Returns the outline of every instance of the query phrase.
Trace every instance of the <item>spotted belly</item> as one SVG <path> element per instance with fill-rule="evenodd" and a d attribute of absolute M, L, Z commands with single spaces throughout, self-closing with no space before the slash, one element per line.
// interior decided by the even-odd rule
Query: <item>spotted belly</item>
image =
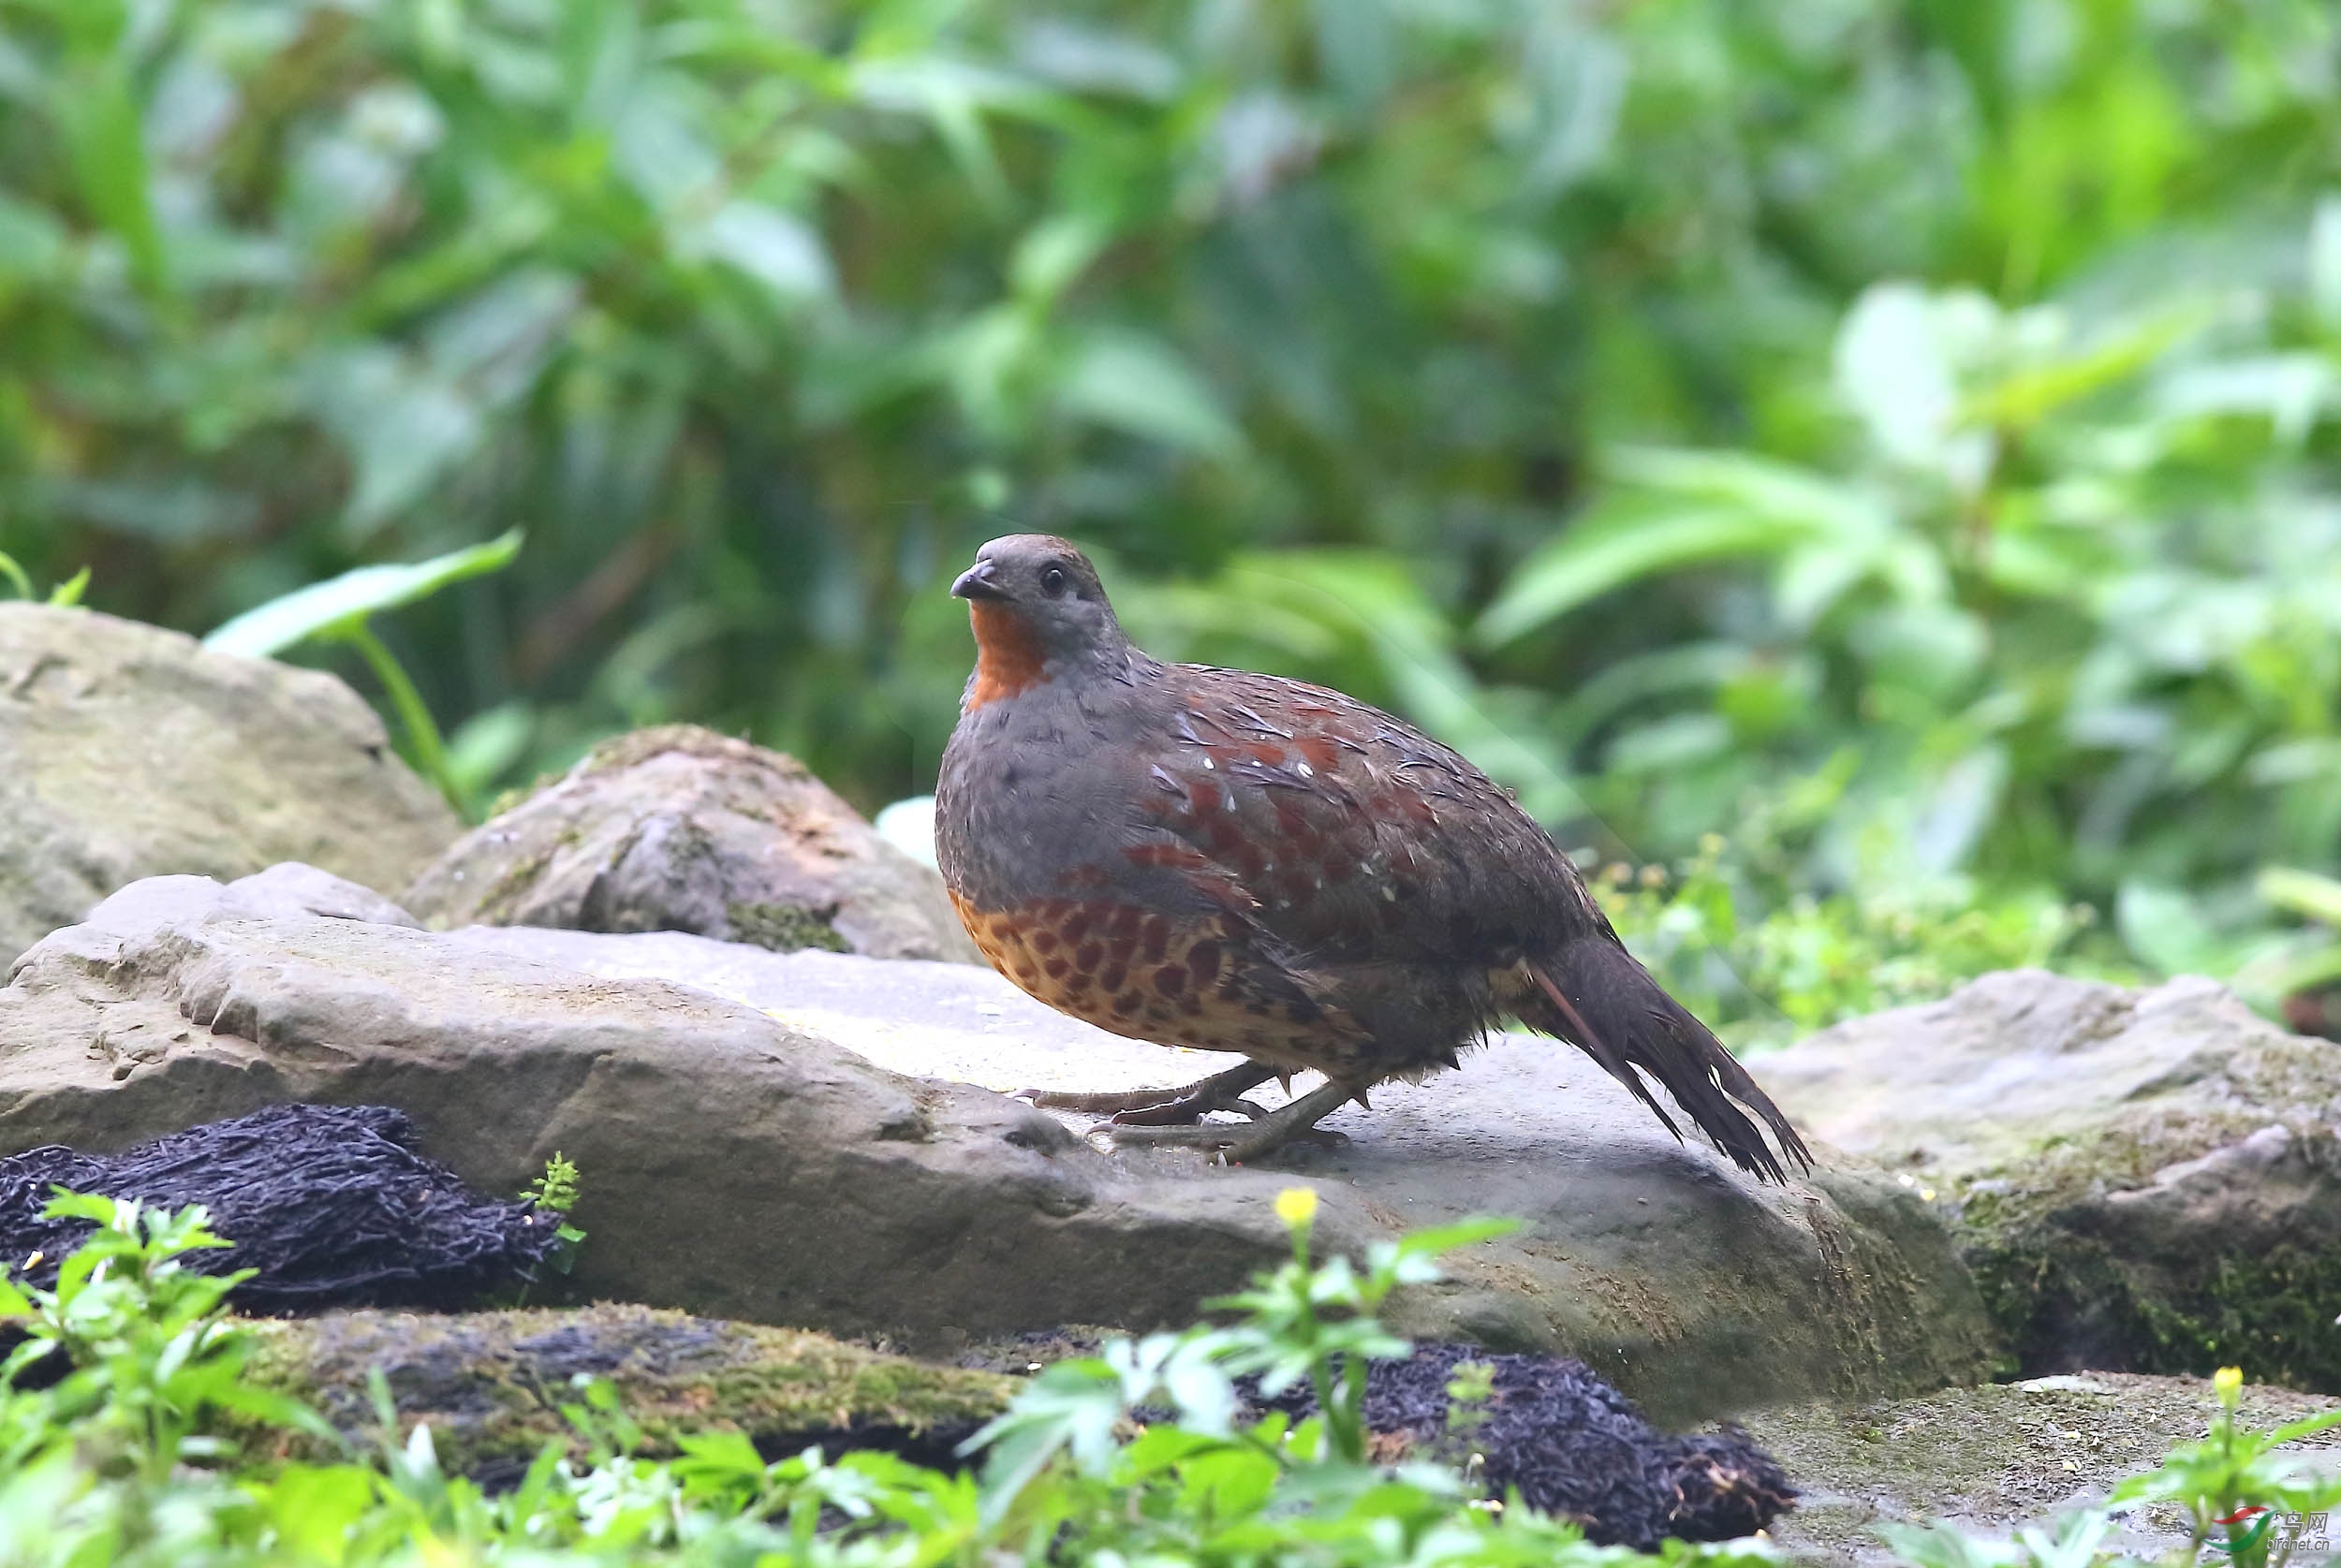
<path fill-rule="evenodd" d="M 1271 988 L 1256 974 L 1242 937 L 1220 921 L 1176 922 L 1134 905 L 1097 900 L 1052 899 L 1032 901 L 1002 910 L 979 910 L 954 890 L 951 900 L 972 939 L 992 965 L 1034 999 L 1114 1033 L 1167 1045 L 1241 1053 L 1259 1061 L 1292 1069 L 1338 1067 L 1360 1060 L 1362 1038 L 1347 1015 L 1314 1004 L 1289 987 Z"/>

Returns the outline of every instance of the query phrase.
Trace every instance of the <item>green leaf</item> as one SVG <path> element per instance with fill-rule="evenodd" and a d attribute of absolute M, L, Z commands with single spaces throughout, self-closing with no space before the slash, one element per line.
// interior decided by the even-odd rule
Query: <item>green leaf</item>
<path fill-rule="evenodd" d="M 2065 406 L 2131 377 L 2183 338 L 2206 325 L 2216 313 L 2208 305 L 2188 305 L 2159 312 L 2151 319 L 2078 353 L 2023 368 L 1975 393 L 1964 403 L 1959 415 L 1964 422 L 2024 431 Z"/>
<path fill-rule="evenodd" d="M 204 637 L 204 645 L 213 651 L 254 657 L 270 657 L 310 638 L 347 640 L 372 615 L 421 600 L 452 584 L 504 569 L 518 556 L 525 535 L 516 528 L 493 540 L 412 564 L 382 564 L 361 567 L 326 581 L 297 590 L 234 618 Z"/>
<path fill-rule="evenodd" d="M 92 579 L 92 569 L 85 565 L 70 579 L 55 586 L 48 596 L 47 603 L 53 607 L 73 608 L 80 604 Z"/>
<path fill-rule="evenodd" d="M 160 292 L 165 283 L 165 256 L 148 189 L 149 175 L 138 103 L 132 95 L 123 63 L 110 57 L 60 95 L 64 128 L 81 198 L 94 216 L 122 239 L 140 287 L 151 294 Z"/>
<path fill-rule="evenodd" d="M 1474 639 L 1484 648 L 1497 648 L 1564 616 L 1572 609 L 1638 579 L 1720 561 L 1777 553 L 1803 542 L 1815 532 L 1809 524 L 1734 508 L 1707 506 L 1660 512 L 1632 511 L 1584 520 L 1524 563 L 1475 625 Z"/>
<path fill-rule="evenodd" d="M 1214 393 L 1168 345 L 1148 336 L 1119 330 L 1094 334 L 1077 351 L 1058 388 L 1058 404 L 1066 413 L 1208 457 L 1225 459 L 1241 451 L 1244 439 L 1220 406 Z"/>
<path fill-rule="evenodd" d="M 722 207 L 706 224 L 701 241 L 709 253 L 765 286 L 783 301 L 790 304 L 830 296 L 835 282 L 830 260 L 816 231 L 801 218 L 765 203 L 738 198 Z"/>
<path fill-rule="evenodd" d="M 2260 872 L 2255 885 L 2260 899 L 2275 907 L 2341 930 L 2341 880 L 2290 868 L 2268 867 Z"/>

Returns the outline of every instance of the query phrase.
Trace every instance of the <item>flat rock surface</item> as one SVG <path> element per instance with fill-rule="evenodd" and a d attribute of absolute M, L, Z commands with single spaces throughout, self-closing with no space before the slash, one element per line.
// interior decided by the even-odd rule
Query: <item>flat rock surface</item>
<path fill-rule="evenodd" d="M 235 879 L 282 861 L 305 861 L 369 888 L 396 892 L 461 830 L 453 813 L 395 755 L 374 710 L 331 674 L 209 652 L 185 635 L 92 612 L 30 604 L 0 603 L 0 962 L 56 928 L 79 920 L 100 900 L 136 878 L 183 872 Z"/>
<path fill-rule="evenodd" d="M 1943 1001 L 1851 1019 L 1762 1059 L 1767 1085 L 1807 1125 L 1840 1147 L 1896 1168 L 1921 1168 L 1949 1179 L 1975 1178 L 2027 1162 L 2051 1141 L 2098 1136 L 2111 1121 L 2142 1105 L 2193 1099 L 2243 1112 L 2281 1110 L 2301 1094 L 2314 1095 L 2320 1115 L 2341 1110 L 2341 1054 L 2327 1042 L 2292 1034 L 2260 1018 L 2231 992 L 2207 978 L 2186 976 L 2141 991 L 2035 971 L 2011 971 L 1981 977 Z"/>
<path fill-rule="evenodd" d="M 1967 1532 L 2005 1541 L 2019 1527 L 2042 1525 L 2062 1512 L 2103 1503 L 2120 1480 L 2154 1468 L 2173 1445 L 2203 1438 L 2216 1403 L 2206 1379 L 2099 1372 L 1946 1390 L 1909 1399 L 1781 1407 L 1754 1414 L 1744 1423 L 1751 1435 L 1781 1462 L 1804 1492 L 1797 1507 L 1775 1523 L 1772 1535 L 1795 1560 L 1877 1568 L 1901 1561 L 1877 1531 L 1878 1526 L 1948 1520 Z M 2187 1531 L 2179 1512 L 2165 1505 L 2127 1513 L 2107 1546 L 2149 1560 L 2186 1545 Z M 2241 1400 L 2240 1424 L 2248 1430 L 2267 1430 L 2331 1408 L 2334 1401 L 2272 1387 L 2247 1386 Z M 2319 1471 L 2341 1473 L 2341 1432 L 2328 1431 L 2289 1446 Z M 2294 1561 L 2314 1563 L 2326 1554 L 2304 1541 Z"/>
<path fill-rule="evenodd" d="M 2004 1334 L 2028 1374 L 2093 1368 L 2200 1373 L 2238 1363 L 2253 1377 L 2341 1394 L 2341 1333 L 2331 1325 L 2341 1265 L 2341 1047 L 2275 1027 L 2213 981 L 2188 976 L 2139 991 L 2031 970 L 1985 975 L 1941 1002 L 1853 1019 L 1760 1061 L 1758 1070 L 1781 1105 L 1810 1133 L 1877 1161 L 1937 1206 L 1955 1229 Z"/>
<path fill-rule="evenodd" d="M 1829 1168 L 1787 1188 L 1759 1188 L 1704 1146 L 1680 1146 L 1597 1070 L 1547 1041 L 1504 1040 L 1456 1073 L 1338 1119 L 1355 1141 L 1338 1151 L 1296 1150 L 1272 1169 L 1224 1169 L 1184 1151 L 1102 1152 L 1054 1119 L 985 1088 L 1175 1081 L 1215 1062 L 1114 1039 L 1027 1002 L 1000 978 L 964 966 L 760 951 L 674 934 L 619 936 L 490 927 L 440 935 L 382 921 L 253 911 L 250 898 L 193 877 L 138 884 L 24 955 L 0 995 L 0 1149 L 55 1142 L 97 1151 L 284 1099 L 396 1105 L 415 1117 L 429 1152 L 484 1193 L 516 1191 L 558 1150 L 583 1168 L 577 1294 L 846 1333 L 896 1332 L 912 1348 L 946 1350 L 975 1336 L 1079 1322 L 1138 1330 L 1179 1325 L 1287 1250 L 1273 1199 L 1296 1180 L 1319 1189 L 1323 1244 L 1341 1249 L 1477 1212 L 1518 1215 L 1525 1228 L 1455 1260 L 1453 1280 L 1406 1298 L 1399 1326 L 1421 1337 L 1581 1356 L 1665 1425 L 1789 1398 L 1907 1392 L 1974 1376 L 1990 1354 L 1982 1311 L 1938 1221 L 1915 1195 L 1862 1168 Z"/>
<path fill-rule="evenodd" d="M 1337 1150 L 1288 1150 L 1271 1165 L 1349 1189 L 1369 1217 L 1393 1232 L 1485 1213 L 1522 1217 L 1529 1228 L 1455 1263 L 1455 1283 L 1413 1306 L 1408 1332 L 1583 1356 L 1666 1420 L 1702 1406 L 1774 1398 L 1794 1386 L 1929 1385 L 1977 1370 L 1988 1355 L 1973 1288 L 1941 1251 L 1932 1217 L 1914 1194 L 1868 1172 L 1826 1169 L 1786 1190 L 1757 1186 L 1704 1143 L 1678 1144 L 1625 1091 L 1574 1049 L 1535 1035 L 1505 1035 L 1467 1057 L 1462 1072 L 1375 1090 L 1371 1111 L 1348 1106 L 1323 1123 L 1350 1140 Z M 674 933 L 623 936 L 475 927 L 452 940 L 617 978 L 664 978 L 734 999 L 895 1072 L 1010 1092 L 1023 1089 L 1116 1090 L 1191 1081 L 1236 1059 L 1115 1036 L 1043 1006 L 989 970 L 872 960 L 814 951 L 778 956 Z M 1100 1162 L 1158 1188 L 1234 1179 L 1186 1153 L 1147 1150 L 1099 1153 Z M 1095 1118 L 1054 1112 L 1069 1132 L 1086 1131 Z"/>

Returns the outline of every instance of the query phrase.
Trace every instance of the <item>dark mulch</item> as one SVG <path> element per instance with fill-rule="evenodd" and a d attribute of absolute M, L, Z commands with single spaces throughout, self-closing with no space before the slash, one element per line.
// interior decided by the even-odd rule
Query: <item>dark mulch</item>
<path fill-rule="evenodd" d="M 1578 1360 L 1548 1356 L 1493 1354 L 1463 1344 L 1418 1344 L 1410 1359 L 1374 1363 L 1368 1373 L 1365 1415 L 1382 1455 L 1410 1454 L 1464 1465 L 1479 1455 L 1478 1472 L 1494 1497 L 1515 1487 L 1527 1504 L 1578 1520 L 1592 1541 L 1650 1550 L 1665 1536 L 1702 1542 L 1738 1538 L 1768 1525 L 1798 1494 L 1777 1463 L 1742 1432 L 1674 1435 L 1652 1428 L 1632 1402 Z M 1456 1413 L 1447 1388 L 1465 1361 L 1490 1367 L 1492 1394 L 1474 1410 Z M 1303 1418 L 1316 1411 L 1314 1395 L 1303 1386 L 1259 1403 Z"/>
<path fill-rule="evenodd" d="M 40 1214 L 57 1187 L 174 1208 L 199 1203 L 210 1210 L 212 1230 L 235 1245 L 184 1255 L 185 1267 L 212 1273 L 256 1269 L 231 1298 L 243 1312 L 279 1315 L 366 1306 L 453 1310 L 475 1305 L 488 1292 L 526 1280 L 555 1246 L 559 1217 L 518 1201 L 478 1197 L 444 1166 L 415 1152 L 416 1132 L 407 1115 L 392 1107 L 281 1105 L 142 1142 L 116 1155 L 86 1155 L 62 1146 L 42 1147 L 0 1160 L 0 1258 L 35 1285 L 52 1285 L 58 1261 L 94 1228 L 85 1221 L 45 1221 Z"/>

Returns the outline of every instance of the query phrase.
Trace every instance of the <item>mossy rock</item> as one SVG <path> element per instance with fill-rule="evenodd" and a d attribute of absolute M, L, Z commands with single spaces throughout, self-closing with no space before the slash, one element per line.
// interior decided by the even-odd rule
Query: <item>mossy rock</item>
<path fill-rule="evenodd" d="M 850 944 L 833 927 L 834 907 L 824 910 L 797 905 L 766 902 L 732 904 L 728 911 L 734 940 L 778 953 L 814 948 L 836 952 L 851 951 Z"/>
<path fill-rule="evenodd" d="M 427 1424 L 445 1468 L 493 1482 L 515 1477 L 552 1441 L 582 1455 L 582 1442 L 560 1408 L 582 1402 L 579 1379 L 607 1378 L 641 1433 L 644 1457 L 671 1457 L 684 1435 L 724 1430 L 742 1431 L 771 1458 L 814 1445 L 883 1447 L 929 1463 L 949 1464 L 959 1443 L 1004 1407 L 1014 1385 L 1003 1377 L 889 1355 L 811 1332 L 748 1325 L 633 1306 L 605 1305 L 578 1310 L 524 1310 L 445 1315 L 365 1311 L 257 1325 L 262 1343 L 248 1374 L 253 1383 L 302 1399 L 346 1436 L 362 1441 L 375 1427 L 370 1375 L 377 1368 L 386 1379 L 404 1429 Z M 272 1433 L 258 1440 L 275 1458 L 326 1458 L 326 1445 L 314 1439 Z"/>
<path fill-rule="evenodd" d="M 2134 1114 L 2113 1118 L 2101 1136 L 2044 1148 L 2032 1165 L 1965 1182 L 1958 1209 L 1964 1252 L 2017 1368 L 2030 1374 L 2085 1367 L 2201 1374 L 2229 1364 L 2287 1386 L 2341 1394 L 2341 1338 L 2332 1315 L 2341 1297 L 2341 1241 L 2329 1198 L 2304 1202 L 2299 1188 L 2334 1185 L 2341 1153 L 2330 1127 L 2257 1113 L 2194 1116 Z M 2259 1223 L 2235 1224 L 2237 1185 L 2260 1185 Z M 2299 1222 L 2291 1236 L 2275 1213 Z"/>
<path fill-rule="evenodd" d="M 1891 1549 L 1877 1527 L 1946 1520 L 1969 1532 L 2000 1540 L 2071 1508 L 2103 1503 L 2119 1481 L 2154 1468 L 2172 1446 L 2202 1438 L 2217 1408 L 2213 1387 L 2203 1379 L 2096 1372 L 1943 1391 L 1907 1399 L 1784 1406 L 1749 1414 L 1745 1427 L 1789 1473 L 1804 1495 L 1772 1530 L 1775 1541 L 1794 1562 L 1881 1568 L 1907 1561 Z M 2127 1511 L 2106 1546 L 2135 1558 L 2151 1559 L 2184 1545 L 2187 1530 L 2172 1503 Z M 2239 1425 L 2264 1431 L 2322 1412 L 2332 1401 L 2256 1385 L 2242 1391 Z M 2285 1450 L 2323 1473 L 2341 1473 L 2341 1432 L 2329 1431 L 2292 1443 Z"/>
<path fill-rule="evenodd" d="M 2149 991 L 2130 991 L 2030 971 L 1983 978 L 1942 1003 L 1851 1021 L 1764 1062 L 1764 1079 L 1809 1133 L 1881 1162 L 1951 1222 L 2000 1336 L 2007 1370 L 2033 1376 L 2088 1368 L 2201 1375 L 2232 1363 L 2255 1378 L 2319 1392 L 2341 1392 L 2341 1336 L 2331 1317 L 2341 1294 L 2341 1145 L 2333 1128 L 2341 1102 L 2341 1048 L 2275 1028 L 2209 980 L 2181 979 Z"/>

